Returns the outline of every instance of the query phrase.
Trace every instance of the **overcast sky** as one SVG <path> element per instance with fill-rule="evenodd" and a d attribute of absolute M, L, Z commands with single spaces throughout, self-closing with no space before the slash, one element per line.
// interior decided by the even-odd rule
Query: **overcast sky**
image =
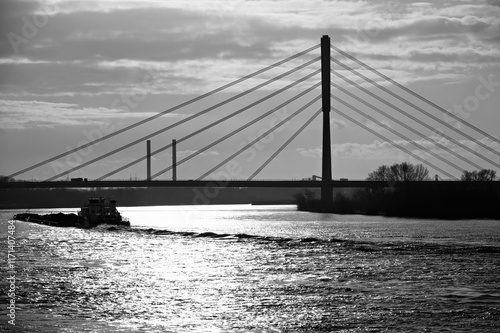
<path fill-rule="evenodd" d="M 380 114 L 332 87 L 333 94 L 367 114 L 362 116 L 335 100 L 332 105 L 390 141 L 386 142 L 338 113 L 331 112 L 333 178 L 363 179 L 379 165 L 405 161 L 420 163 L 416 155 L 439 168 L 428 167 L 432 175 L 460 177 L 461 170 L 474 170 L 478 166 L 499 171 L 500 157 L 485 147 L 499 152 L 500 104 L 500 0 L 405 1 L 233 0 L 147 1 L 131 0 L 69 1 L 0 0 L 0 174 L 8 175 L 151 116 L 318 44 L 322 35 L 329 35 L 333 45 L 347 52 L 496 138 L 488 138 L 424 103 L 366 70 L 360 72 L 415 104 L 443 122 L 466 133 L 466 137 L 379 90 L 334 63 L 332 69 L 344 75 L 428 125 L 419 124 L 332 75 L 332 81 L 387 113 Z M 148 122 L 99 144 L 17 176 L 21 179 L 47 179 L 135 140 L 140 142 L 101 161 L 70 173 L 68 177 L 97 178 L 145 155 L 146 143 L 141 138 L 257 85 L 320 55 L 318 48 L 308 54 L 207 98 Z M 319 116 L 272 162 L 256 178 L 300 179 L 321 174 L 321 120 Z M 270 116 L 179 166 L 178 178 L 195 179 L 266 130 L 319 95 L 319 87 Z M 319 69 L 321 64 L 317 61 L 308 67 L 191 121 L 150 138 L 153 151 L 185 136 Z M 256 146 L 238 156 L 212 176 L 248 177 L 306 121 L 321 107 L 318 101 Z M 320 81 L 320 74 L 315 76 L 217 126 L 178 144 L 178 161 L 267 111 L 272 109 Z M 146 162 L 142 161 L 110 177 L 114 179 L 146 178 Z M 166 149 L 153 157 L 153 174 L 171 165 L 171 149 Z M 332 57 L 358 70 L 358 65 L 332 50 Z M 395 149 L 393 144 L 401 145 L 414 156 Z M 430 151 L 450 161 L 451 165 L 431 155 Z M 171 179 L 169 170 L 157 179 Z M 391 130 L 401 133 L 406 137 L 398 137 Z M 469 148 L 460 147 L 449 138 Z"/>

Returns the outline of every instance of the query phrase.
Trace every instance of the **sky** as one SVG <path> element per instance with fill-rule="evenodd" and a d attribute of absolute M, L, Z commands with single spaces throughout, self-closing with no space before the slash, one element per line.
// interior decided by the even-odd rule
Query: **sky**
<path fill-rule="evenodd" d="M 227 158 L 230 162 L 208 174 L 207 178 L 247 179 L 309 119 L 321 108 L 320 99 L 313 102 L 295 117 L 239 155 L 230 158 L 232 154 L 319 96 L 322 88 L 317 87 L 286 105 L 280 106 L 320 81 L 322 76 L 317 74 L 213 127 L 191 137 L 192 133 L 293 83 L 320 68 L 320 60 L 187 122 L 194 115 L 320 56 L 319 48 L 210 96 L 162 115 L 117 135 L 113 133 L 319 44 L 322 35 L 330 36 L 332 45 L 348 53 L 451 113 L 455 118 L 433 107 L 335 51 L 330 52 L 334 59 L 352 68 L 402 99 L 398 99 L 332 61 L 332 82 L 368 103 L 363 103 L 333 86 L 332 94 L 346 103 L 332 99 L 331 126 L 332 178 L 363 179 L 380 165 L 407 162 L 418 164 L 426 161 L 431 176 L 437 175 L 444 179 L 459 178 L 463 170 L 494 169 L 499 175 L 500 155 L 500 0 L 398 1 L 192 0 L 188 1 L 90 0 L 1 0 L 0 8 L 0 175 L 10 175 L 58 155 L 75 149 L 95 139 L 112 134 L 111 138 L 15 176 L 27 180 L 64 179 L 78 177 L 96 179 L 110 173 L 109 179 L 145 179 L 147 163 L 143 160 L 115 173 L 123 166 L 146 155 L 146 135 L 159 132 L 149 138 L 153 151 L 166 146 L 177 139 L 177 161 L 200 152 L 177 167 L 178 179 L 196 179 Z M 322 122 L 319 114 L 255 179 L 302 179 L 321 174 L 321 144 Z M 169 147 L 152 156 L 152 173 L 159 179 L 172 179 L 171 169 L 172 151 Z M 204 150 L 206 146 L 274 108 L 274 113 L 223 141 Z M 128 148 L 81 168 L 77 167 L 102 155 L 133 142 Z M 392 104 L 394 108 L 365 93 L 363 89 Z M 341 74 L 359 86 L 353 86 L 334 73 Z M 184 124 L 168 129 L 164 128 L 183 120 Z M 472 124 L 479 132 L 458 120 Z"/>

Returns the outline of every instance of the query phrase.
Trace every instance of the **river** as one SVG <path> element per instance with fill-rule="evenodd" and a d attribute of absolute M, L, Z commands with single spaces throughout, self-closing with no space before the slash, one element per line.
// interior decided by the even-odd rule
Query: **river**
<path fill-rule="evenodd" d="M 0 329 L 18 332 L 352 332 L 496 332 L 500 326 L 500 221 L 478 220 L 453 221 L 391 218 L 375 216 L 320 214 L 296 211 L 294 206 L 219 205 L 215 206 L 165 206 L 120 208 L 121 213 L 131 219 L 131 229 L 100 227 L 93 229 L 59 228 L 20 222 L 7 222 L 18 210 L 0 210 L 2 278 L 0 282 Z M 76 212 L 77 209 L 32 210 L 32 212 Z M 15 321 L 7 316 L 12 299 L 15 303 Z M 8 262 L 9 234 L 14 257 Z M 12 263 L 13 271 L 7 271 L 8 263 Z M 15 282 L 6 278 L 15 274 Z"/>

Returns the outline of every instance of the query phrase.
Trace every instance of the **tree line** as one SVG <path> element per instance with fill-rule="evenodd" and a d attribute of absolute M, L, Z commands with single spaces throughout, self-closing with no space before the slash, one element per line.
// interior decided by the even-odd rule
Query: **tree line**
<path fill-rule="evenodd" d="M 462 182 L 441 182 L 435 181 L 427 183 L 423 186 L 412 186 L 415 182 L 432 180 L 427 169 L 421 164 L 415 165 L 405 162 L 397 164 L 380 166 L 368 175 L 366 180 L 373 181 L 386 181 L 394 185 L 386 188 L 367 188 L 358 190 L 350 195 L 339 193 L 335 196 L 332 205 L 324 208 L 314 192 L 306 191 L 295 195 L 298 210 L 336 213 L 341 214 L 357 214 L 452 219 L 477 218 L 487 218 L 500 219 L 500 210 L 498 206 L 500 199 L 500 189 L 491 182 L 498 179 L 494 170 L 486 169 L 475 171 L 464 171 L 461 177 Z M 433 180 L 439 180 L 438 176 Z"/>
<path fill-rule="evenodd" d="M 390 166 L 386 165 L 379 166 L 376 170 L 370 173 L 366 179 L 370 181 L 395 181 L 399 182 L 406 181 L 428 181 L 433 179 L 429 175 L 428 169 L 421 164 L 414 165 L 406 162 L 396 163 Z M 461 181 L 494 181 L 497 179 L 495 170 L 486 169 L 475 171 L 470 171 L 464 170 L 460 178 Z"/>

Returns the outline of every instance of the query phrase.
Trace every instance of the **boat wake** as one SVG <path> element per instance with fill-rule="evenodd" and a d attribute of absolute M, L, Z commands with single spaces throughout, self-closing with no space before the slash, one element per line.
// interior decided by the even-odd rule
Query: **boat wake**
<path fill-rule="evenodd" d="M 468 244 L 439 243 L 431 242 L 404 240 L 388 242 L 387 241 L 356 239 L 345 239 L 333 237 L 328 238 L 306 237 L 287 237 L 255 235 L 243 233 L 219 233 L 208 231 L 204 232 L 184 231 L 175 231 L 164 229 L 157 229 L 151 228 L 147 229 L 123 227 L 119 226 L 102 225 L 96 229 L 111 232 L 128 232 L 159 237 L 163 237 L 167 236 L 178 237 L 200 238 L 224 241 L 236 241 L 269 242 L 286 245 L 298 245 L 305 246 L 309 245 L 320 246 L 335 246 L 351 248 L 361 252 L 385 252 L 385 251 L 406 253 L 423 251 L 437 254 L 466 253 L 500 253 L 500 246 Z"/>

